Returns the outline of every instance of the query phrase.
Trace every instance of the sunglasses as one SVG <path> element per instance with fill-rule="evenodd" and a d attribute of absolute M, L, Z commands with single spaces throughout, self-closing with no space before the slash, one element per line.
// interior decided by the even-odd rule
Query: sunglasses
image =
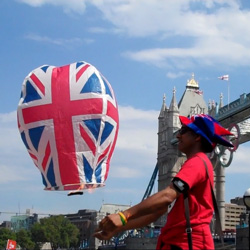
<path fill-rule="evenodd" d="M 185 126 L 181 127 L 181 129 L 177 132 L 181 135 L 182 135 L 188 132 L 191 132 L 192 130 L 186 126 Z"/>

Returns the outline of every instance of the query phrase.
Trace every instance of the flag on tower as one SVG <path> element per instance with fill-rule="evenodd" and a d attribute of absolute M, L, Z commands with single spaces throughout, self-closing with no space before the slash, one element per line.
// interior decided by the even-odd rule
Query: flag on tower
<path fill-rule="evenodd" d="M 218 79 L 223 80 L 224 80 L 228 81 L 229 79 L 229 75 L 225 75 L 218 77 Z"/>

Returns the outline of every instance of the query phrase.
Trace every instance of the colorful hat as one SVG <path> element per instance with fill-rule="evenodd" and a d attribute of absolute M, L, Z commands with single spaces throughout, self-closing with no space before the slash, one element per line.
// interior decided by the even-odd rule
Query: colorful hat
<path fill-rule="evenodd" d="M 183 116 L 179 116 L 181 123 L 186 126 L 193 130 L 195 133 L 200 135 L 207 140 L 212 147 L 213 148 L 215 147 L 217 143 L 227 147 L 234 147 L 234 145 L 230 142 L 221 136 L 233 135 L 231 132 L 221 126 L 217 120 L 210 116 L 209 115 L 199 114 L 200 115 L 195 115 L 190 118 Z"/>

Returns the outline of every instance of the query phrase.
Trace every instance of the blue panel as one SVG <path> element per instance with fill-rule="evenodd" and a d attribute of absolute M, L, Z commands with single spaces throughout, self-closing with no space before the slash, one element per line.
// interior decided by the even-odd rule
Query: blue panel
<path fill-rule="evenodd" d="M 112 95 L 112 93 L 109 86 L 104 78 L 102 76 L 102 79 L 104 83 L 105 87 L 105 91 L 107 95 L 108 95 L 112 98 L 114 99 Z"/>
<path fill-rule="evenodd" d="M 54 168 L 52 159 L 51 159 L 47 173 L 47 177 L 49 182 L 50 182 L 51 186 L 53 186 L 53 187 L 57 186 L 56 183 L 55 179 Z"/>
<path fill-rule="evenodd" d="M 83 155 L 84 175 L 85 173 L 86 182 L 88 183 L 92 182 L 93 169 L 91 167 L 87 160 L 84 156 L 85 155 Z"/>
<path fill-rule="evenodd" d="M 37 91 L 27 79 L 26 86 L 26 95 L 24 99 L 23 103 L 28 103 L 28 102 L 41 99 L 41 97 L 38 93 Z"/>
<path fill-rule="evenodd" d="M 46 73 L 46 72 L 49 67 L 48 65 L 41 67 L 42 70 Z"/>
<path fill-rule="evenodd" d="M 41 136 L 43 132 L 45 126 L 40 126 L 35 128 L 29 129 L 28 133 L 29 131 L 29 135 L 32 143 L 35 149 L 38 151 L 38 148 Z"/>
<path fill-rule="evenodd" d="M 76 65 L 76 69 L 82 65 L 86 63 L 81 62 L 77 62 Z"/>
<path fill-rule="evenodd" d="M 104 160 L 102 160 L 99 164 L 95 170 L 95 174 L 97 183 L 101 183 L 102 182 L 101 177 L 102 165 Z"/>
<path fill-rule="evenodd" d="M 48 186 L 46 181 L 42 173 L 41 172 L 42 177 L 42 181 L 45 187 L 47 187 Z"/>
<path fill-rule="evenodd" d="M 81 91 L 81 93 L 87 93 L 91 92 L 96 93 L 101 93 L 101 85 L 99 79 L 95 73 L 93 73 L 89 78 L 84 86 Z"/>
<path fill-rule="evenodd" d="M 21 133 L 21 138 L 27 149 L 30 149 L 26 139 L 26 137 L 24 132 Z"/>
<path fill-rule="evenodd" d="M 101 144 L 104 142 L 111 133 L 114 127 L 113 125 L 108 122 L 105 122 L 105 125 L 101 139 Z"/>
<path fill-rule="evenodd" d="M 96 140 L 98 139 L 99 131 L 100 131 L 101 119 L 90 119 L 92 120 L 87 120 L 83 121 L 84 123 L 88 128 L 94 136 Z"/>

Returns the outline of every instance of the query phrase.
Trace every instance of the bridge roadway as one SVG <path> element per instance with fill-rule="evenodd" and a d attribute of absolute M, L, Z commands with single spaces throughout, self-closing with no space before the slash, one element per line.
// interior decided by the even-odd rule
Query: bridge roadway
<path fill-rule="evenodd" d="M 218 111 L 214 116 L 214 118 L 218 120 L 221 124 L 223 126 L 228 128 L 231 126 L 242 123 L 244 121 L 250 118 L 250 93 L 246 94 L 245 93 L 241 95 L 240 94 L 240 98 L 218 109 Z M 246 131 L 242 131 L 241 125 L 240 127 L 240 131 L 239 144 L 246 143 L 244 142 L 250 141 L 250 130 Z"/>

